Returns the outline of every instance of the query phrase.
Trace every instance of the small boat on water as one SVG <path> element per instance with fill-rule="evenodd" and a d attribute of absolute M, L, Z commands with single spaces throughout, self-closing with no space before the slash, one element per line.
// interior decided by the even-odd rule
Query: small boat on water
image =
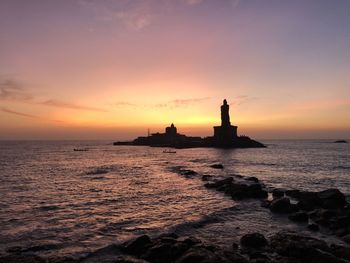
<path fill-rule="evenodd" d="M 87 151 L 90 149 L 86 148 L 76 148 L 72 149 L 75 151 L 79 151 L 79 152 L 83 151 Z"/>
<path fill-rule="evenodd" d="M 173 154 L 177 152 L 176 151 L 168 150 L 164 150 L 163 153 L 169 153 Z"/>

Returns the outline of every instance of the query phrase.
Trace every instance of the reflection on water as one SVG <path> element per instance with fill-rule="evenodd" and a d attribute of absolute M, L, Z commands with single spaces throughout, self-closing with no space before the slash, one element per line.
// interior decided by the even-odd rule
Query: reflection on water
<path fill-rule="evenodd" d="M 201 180 L 201 175 L 208 174 L 219 177 L 234 174 L 258 177 L 270 187 L 300 188 L 308 190 L 319 190 L 335 186 L 345 193 L 350 193 L 349 173 L 350 147 L 346 144 L 334 144 L 322 141 L 280 141 L 268 142 L 269 148 L 228 150 L 212 149 L 189 149 L 177 150 L 177 154 L 163 154 L 164 149 L 144 147 L 113 146 L 108 142 L 81 142 L 0 142 L 0 212 L 0 251 L 13 246 L 31 247 L 44 244 L 43 253 L 56 253 L 63 254 L 80 253 L 145 233 L 154 235 L 167 231 L 176 231 L 181 234 L 193 234 L 223 245 L 232 239 L 232 233 L 243 234 L 250 230 L 266 232 L 271 228 L 298 227 L 272 215 L 260 207 L 257 201 L 240 202 L 236 203 L 220 193 L 205 189 Z M 221 163 L 226 167 L 222 170 L 209 168 L 212 163 Z M 181 170 L 193 170 L 199 174 L 185 175 Z M 73 148 L 88 148 L 88 151 L 74 151 Z"/>

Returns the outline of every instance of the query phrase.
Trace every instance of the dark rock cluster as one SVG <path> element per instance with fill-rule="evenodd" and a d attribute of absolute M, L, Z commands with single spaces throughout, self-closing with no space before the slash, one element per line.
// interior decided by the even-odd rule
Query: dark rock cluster
<path fill-rule="evenodd" d="M 237 200 L 249 198 L 267 198 L 268 193 L 265 189 L 264 184 L 260 183 L 258 179 L 254 177 L 242 178 L 237 178 L 229 177 L 224 179 L 214 181 L 206 183 L 205 187 L 214 189 L 218 191 L 221 191 L 228 195 Z"/>
<path fill-rule="evenodd" d="M 325 242 L 308 236 L 302 236 L 292 232 L 279 232 L 271 237 L 269 240 L 263 235 L 259 233 L 250 233 L 243 236 L 240 241 L 240 245 L 234 243 L 230 249 L 223 249 L 213 245 L 209 245 L 194 237 L 179 237 L 174 233 L 162 236 L 152 239 L 146 235 L 141 236 L 131 241 L 118 245 L 114 244 L 103 248 L 89 254 L 79 259 L 67 258 L 53 258 L 45 259 L 36 255 L 14 254 L 0 258 L 0 262 L 45 263 L 95 263 L 99 262 L 120 263 L 219 263 L 223 262 L 252 263 L 275 263 L 279 262 L 286 263 L 350 263 L 350 252 L 348 247 L 336 245 L 329 245 Z"/>
<path fill-rule="evenodd" d="M 332 233 L 342 238 L 344 241 L 349 243 L 350 231 L 350 206 L 346 201 L 346 196 L 337 189 L 328 189 L 320 192 L 311 192 L 295 190 L 287 190 L 279 193 L 278 197 L 274 195 L 274 199 L 271 201 L 266 201 L 261 205 L 264 207 L 268 207 L 273 213 L 283 213 L 288 214 L 288 218 L 293 221 L 309 223 L 308 228 L 313 231 L 317 231 L 321 227 L 331 230 Z M 291 200 L 296 201 L 292 204 Z"/>

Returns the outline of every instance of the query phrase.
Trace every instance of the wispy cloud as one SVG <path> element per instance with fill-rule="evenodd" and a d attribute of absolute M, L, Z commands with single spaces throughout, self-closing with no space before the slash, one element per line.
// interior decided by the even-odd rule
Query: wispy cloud
<path fill-rule="evenodd" d="M 125 101 L 118 101 L 120 102 L 111 103 L 110 106 L 117 107 L 137 107 L 137 104 Z"/>
<path fill-rule="evenodd" d="M 50 121 L 61 123 L 63 123 L 63 121 L 59 120 L 51 120 L 44 118 L 43 118 L 39 116 L 25 113 L 12 110 L 4 107 L 0 107 L 0 110 L 3 112 L 10 114 L 19 116 L 33 119 L 37 119 L 41 120 Z"/>
<path fill-rule="evenodd" d="M 195 5 L 199 4 L 203 2 L 203 0 L 183 0 L 183 2 L 189 5 Z"/>
<path fill-rule="evenodd" d="M 69 103 L 51 99 L 49 100 L 45 100 L 47 101 L 37 103 L 37 104 L 54 107 L 61 108 L 71 109 L 78 110 L 96 111 L 101 112 L 108 112 L 105 110 L 100 108 L 85 106 Z"/>
<path fill-rule="evenodd" d="M 195 105 L 201 103 L 211 98 L 208 97 L 204 97 L 206 98 L 200 98 L 182 99 L 177 99 L 169 101 L 165 103 L 160 103 L 155 105 L 156 108 L 166 108 L 164 107 L 172 108 L 176 108 L 187 107 Z"/>
<path fill-rule="evenodd" d="M 147 26 L 151 23 L 154 14 L 151 9 L 154 2 L 153 0 L 136 1 L 122 0 L 114 1 L 98 0 L 100 1 L 92 0 L 80 0 L 79 3 L 83 8 L 86 8 L 92 12 L 95 18 L 95 19 L 105 21 L 119 21 L 123 23 L 128 28 L 136 30 L 140 30 Z"/>
<path fill-rule="evenodd" d="M 13 80 L 9 79 L 5 79 L 5 80 L 0 81 L 0 100 L 12 100 L 29 101 L 33 99 L 32 95 L 24 91 L 22 85 L 19 83 Z"/>
<path fill-rule="evenodd" d="M 209 97 L 202 97 L 204 98 L 200 98 L 180 99 L 176 99 L 163 102 L 155 104 L 137 104 L 132 102 L 126 101 L 121 101 L 109 104 L 110 106 L 115 107 L 122 108 L 131 107 L 144 109 L 161 108 L 172 108 L 170 109 L 177 108 L 185 108 L 193 106 L 204 102 L 210 99 Z"/>
<path fill-rule="evenodd" d="M 39 119 L 41 118 L 38 116 L 24 113 L 15 111 L 4 107 L 0 107 L 0 110 L 3 112 L 16 115 L 24 117 Z"/>
<path fill-rule="evenodd" d="M 50 107 L 63 108 L 77 110 L 93 111 L 102 112 L 108 112 L 101 108 L 94 107 L 82 105 L 51 99 L 45 100 L 43 101 L 37 98 L 33 94 L 25 90 L 25 85 L 15 80 L 11 79 L 5 79 L 0 81 L 0 100 L 10 101 L 14 101 L 24 103 L 47 106 Z"/>
<path fill-rule="evenodd" d="M 123 23 L 127 28 L 135 30 L 140 30 L 150 25 L 158 16 L 163 15 L 163 16 L 172 11 L 176 4 L 182 4 L 194 6 L 200 4 L 205 0 L 144 0 L 140 1 L 122 0 L 109 1 L 107 0 L 79 0 L 79 4 L 93 13 L 95 19 L 105 21 L 118 21 Z M 228 0 L 231 1 L 236 2 L 239 0 Z"/>
<path fill-rule="evenodd" d="M 232 101 L 230 103 L 234 105 L 241 105 L 258 99 L 259 98 L 247 95 L 239 95 L 235 97 L 234 97 Z"/>

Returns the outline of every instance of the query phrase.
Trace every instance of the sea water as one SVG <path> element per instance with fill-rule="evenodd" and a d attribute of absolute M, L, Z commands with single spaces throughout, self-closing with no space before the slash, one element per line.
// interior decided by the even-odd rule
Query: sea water
<path fill-rule="evenodd" d="M 111 141 L 0 141 L 0 253 L 19 247 L 33 250 L 42 255 L 81 255 L 112 243 L 121 242 L 142 234 L 157 235 L 168 232 L 175 232 L 181 235 L 192 235 L 220 246 L 231 246 L 233 242 L 238 242 L 240 236 L 249 232 L 260 232 L 268 236 L 282 229 L 307 231 L 305 227 L 293 223 L 283 216 L 273 215 L 256 200 L 234 201 L 221 193 L 205 188 L 201 179 L 202 175 L 211 175 L 218 178 L 232 175 L 253 176 L 257 177 L 270 189 L 276 188 L 299 189 L 314 191 L 332 188 L 337 188 L 347 195 L 350 193 L 350 144 L 336 144 L 329 140 L 317 141 L 308 141 L 262 141 L 269 147 L 252 149 L 219 149 L 207 148 L 177 149 L 175 153 L 163 153 L 165 148 L 158 148 L 138 146 L 113 146 Z M 182 175 L 181 169 L 190 169 L 197 172 L 197 175 Z M 209 166 L 215 163 L 224 164 L 224 169 L 214 169 Z M 330 237 L 319 233 L 318 237 L 337 242 Z"/>

